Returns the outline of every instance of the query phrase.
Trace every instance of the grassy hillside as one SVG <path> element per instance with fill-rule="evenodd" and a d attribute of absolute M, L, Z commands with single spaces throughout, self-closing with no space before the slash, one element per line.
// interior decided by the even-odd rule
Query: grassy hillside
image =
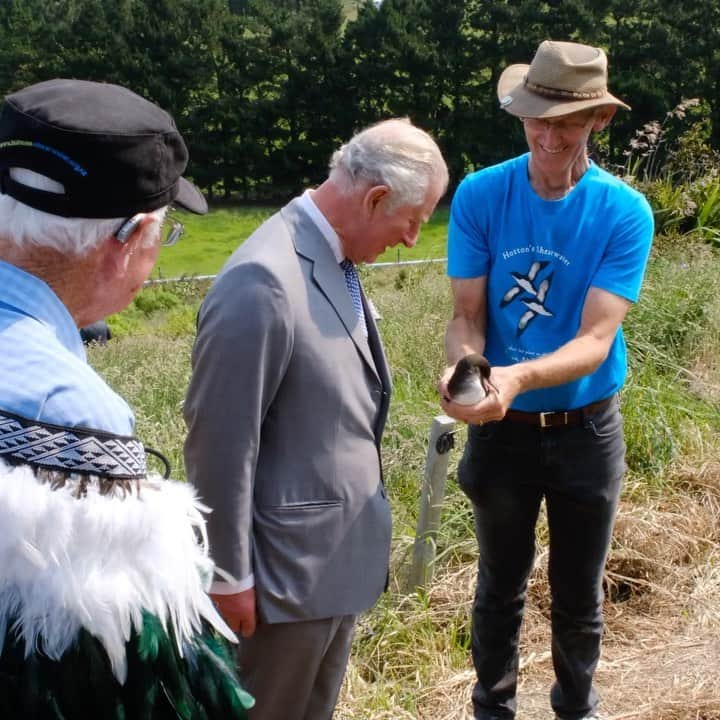
<path fill-rule="evenodd" d="M 162 277 L 168 278 L 216 274 L 233 251 L 266 219 L 278 208 L 256 207 L 244 207 L 228 209 L 214 209 L 206 216 L 197 216 L 190 213 L 177 213 L 186 228 L 185 235 L 177 245 L 162 249 L 159 260 L 153 273 L 153 278 Z M 444 256 L 448 215 L 448 208 L 440 208 L 422 229 L 419 241 L 415 248 L 410 249 L 402 247 L 387 251 L 378 261 L 418 259 Z"/>
<path fill-rule="evenodd" d="M 626 324 L 631 363 L 630 379 L 622 395 L 627 434 L 629 471 L 606 577 L 607 637 L 597 679 L 608 716 L 644 720 L 717 720 L 720 716 L 720 496 L 720 275 L 717 271 L 719 256 L 707 247 L 672 238 L 654 250 L 641 302 L 632 310 Z M 450 310 L 449 288 L 440 266 L 363 270 L 363 283 L 382 314 L 382 331 L 394 374 L 395 392 L 383 447 L 387 484 L 394 515 L 393 568 L 390 592 L 360 622 L 349 670 L 336 719 L 456 720 L 468 702 L 473 679 L 469 655 L 469 611 L 472 598 L 476 552 L 470 507 L 457 488 L 454 474 L 465 431 L 458 432 L 458 448 L 453 450 L 438 546 L 438 573 L 425 594 L 408 593 L 403 584 L 414 537 L 429 425 L 439 410 L 434 382 L 442 363 L 442 335 Z M 181 405 L 187 382 L 195 311 L 206 286 L 189 283 L 144 291 L 133 307 L 114 320 L 119 335 L 105 348 L 92 348 L 89 359 L 137 409 L 139 436 L 148 444 L 170 454 L 175 476 L 183 478 Z M 522 641 L 520 717 L 538 720 L 549 718 L 547 695 L 553 673 L 549 653 L 546 529 L 541 525 L 536 569 L 532 579 Z"/>

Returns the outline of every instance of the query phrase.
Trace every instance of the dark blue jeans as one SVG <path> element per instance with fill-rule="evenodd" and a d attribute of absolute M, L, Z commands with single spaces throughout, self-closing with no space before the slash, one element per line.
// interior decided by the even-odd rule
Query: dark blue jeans
<path fill-rule="evenodd" d="M 556 679 L 551 691 L 551 705 L 561 720 L 575 720 L 592 713 L 600 702 L 591 682 L 599 659 L 602 630 L 602 578 L 625 467 L 625 442 L 617 398 L 581 425 L 545 428 L 505 421 L 469 427 L 468 440 L 458 471 L 459 484 L 473 503 L 479 551 L 477 586 L 472 615 L 472 655 L 478 679 L 472 694 L 475 718 L 482 720 L 511 719 L 515 716 L 518 667 L 518 645 L 528 580 L 535 556 L 535 528 L 541 503 L 545 498 L 549 530 L 549 579 L 551 594 L 552 656 Z"/>

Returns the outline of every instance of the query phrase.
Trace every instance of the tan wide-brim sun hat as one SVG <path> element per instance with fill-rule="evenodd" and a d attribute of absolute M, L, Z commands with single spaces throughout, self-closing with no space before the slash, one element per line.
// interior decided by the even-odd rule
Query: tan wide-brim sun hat
<path fill-rule="evenodd" d="M 607 57 L 602 49 L 581 44 L 546 40 L 541 43 L 530 65 L 516 64 L 506 67 L 498 81 L 497 93 L 501 108 L 518 117 L 541 118 L 550 118 L 604 105 L 618 106 L 630 110 L 629 106 L 611 94 L 607 87 Z"/>

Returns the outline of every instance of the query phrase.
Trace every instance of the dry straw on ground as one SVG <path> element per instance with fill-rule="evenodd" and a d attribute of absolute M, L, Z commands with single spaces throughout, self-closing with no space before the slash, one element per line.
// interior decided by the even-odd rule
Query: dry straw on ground
<path fill-rule="evenodd" d="M 621 506 L 606 575 L 606 634 L 602 658 L 596 675 L 604 716 L 612 720 L 720 720 L 720 462 L 710 460 L 695 467 L 675 468 L 672 479 L 674 491 L 659 498 L 644 498 L 642 504 L 626 501 Z M 395 600 L 396 626 L 385 642 L 384 674 L 368 681 L 361 650 L 352 660 L 336 718 L 459 720 L 466 716 L 474 676 L 469 659 L 445 649 L 442 637 L 467 623 L 475 574 L 472 562 L 446 567 L 437 575 L 424 603 Z M 549 645 L 549 611 L 545 552 L 540 548 L 530 587 L 523 634 L 518 719 L 551 720 L 548 693 L 553 677 Z M 417 645 L 406 649 L 406 657 L 398 661 L 391 635 L 400 631 L 417 638 Z M 407 666 L 414 661 L 418 667 L 414 684 Z M 428 635 L 427 625 L 434 628 L 435 637 Z"/>

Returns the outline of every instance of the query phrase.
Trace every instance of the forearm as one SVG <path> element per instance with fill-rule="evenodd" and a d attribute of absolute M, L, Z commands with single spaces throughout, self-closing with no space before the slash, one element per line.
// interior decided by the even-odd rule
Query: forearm
<path fill-rule="evenodd" d="M 248 429 L 248 424 L 229 411 L 241 400 L 228 391 L 222 398 L 213 379 L 226 377 L 221 373 L 212 371 L 201 364 L 208 372 L 195 372 L 184 408 L 188 429 L 184 450 L 187 478 L 197 489 L 202 502 L 210 508 L 206 523 L 211 555 L 217 567 L 239 580 L 253 573 L 251 540 L 253 483 L 256 454 L 250 433 L 241 434 L 240 429 Z M 228 430 L 237 430 L 238 435 Z"/>
<path fill-rule="evenodd" d="M 486 300 L 487 280 L 484 276 L 479 278 L 465 279 L 453 279 L 451 283 L 454 299 L 453 317 L 448 324 L 445 339 L 445 351 L 448 365 L 453 366 L 463 357 L 471 353 L 478 353 L 483 354 L 485 346 L 487 318 Z"/>
<path fill-rule="evenodd" d="M 621 324 L 630 305 L 630 301 L 598 288 L 591 288 L 585 300 L 581 326 L 576 336 L 554 351 L 536 359 L 516 364 L 503 369 L 507 374 L 515 394 L 541 388 L 553 387 L 571 382 L 591 374 L 605 361 Z"/>
<path fill-rule="evenodd" d="M 485 332 L 484 323 L 477 320 L 471 320 L 463 316 L 459 315 L 452 318 L 448 324 L 445 336 L 445 353 L 448 365 L 455 365 L 459 359 L 471 353 L 483 353 L 485 345 Z"/>
<path fill-rule="evenodd" d="M 443 399 L 442 407 L 447 414 L 460 420 L 475 424 L 502 419 L 517 395 L 536 389 L 552 387 L 571 382 L 594 372 L 606 358 L 621 322 L 629 305 L 628 301 L 601 290 L 591 288 L 583 310 L 583 322 L 577 335 L 558 349 L 539 358 L 506 366 L 497 366 L 493 368 L 490 376 L 496 390 L 475 406 L 461 406 Z M 441 382 L 440 389 L 442 394 L 445 387 Z"/>
<path fill-rule="evenodd" d="M 575 338 L 563 345 L 555 351 L 539 358 L 515 364 L 504 369 L 510 375 L 515 388 L 514 395 L 537 389 L 557 386 L 571 382 L 594 372 L 606 358 L 609 348 L 607 341 L 590 335 L 583 335 Z"/>
<path fill-rule="evenodd" d="M 528 391 L 565 384 L 591 373 L 601 364 L 607 354 L 607 344 L 592 336 L 578 336 L 553 352 L 540 358 L 507 366 L 497 366 L 493 368 L 490 377 L 496 389 L 477 405 L 471 406 L 463 406 L 442 399 L 441 403 L 444 411 L 452 417 L 473 424 L 478 424 L 503 418 L 517 396 Z M 443 388 L 442 384 L 440 388 L 442 394 Z"/>
<path fill-rule="evenodd" d="M 211 554 L 216 565 L 236 578 L 242 578 L 252 573 L 251 548 L 249 530 L 252 526 L 252 500 L 257 441 L 253 432 L 252 411 L 258 404 L 256 394 L 241 392 L 242 384 L 233 381 L 231 369 L 236 366 L 232 349 L 241 339 L 224 342 L 219 328 L 207 321 L 200 327 L 193 354 L 193 371 L 183 409 L 188 430 L 184 447 L 185 466 L 188 481 L 196 487 L 201 499 L 211 510 L 206 522 Z"/>

